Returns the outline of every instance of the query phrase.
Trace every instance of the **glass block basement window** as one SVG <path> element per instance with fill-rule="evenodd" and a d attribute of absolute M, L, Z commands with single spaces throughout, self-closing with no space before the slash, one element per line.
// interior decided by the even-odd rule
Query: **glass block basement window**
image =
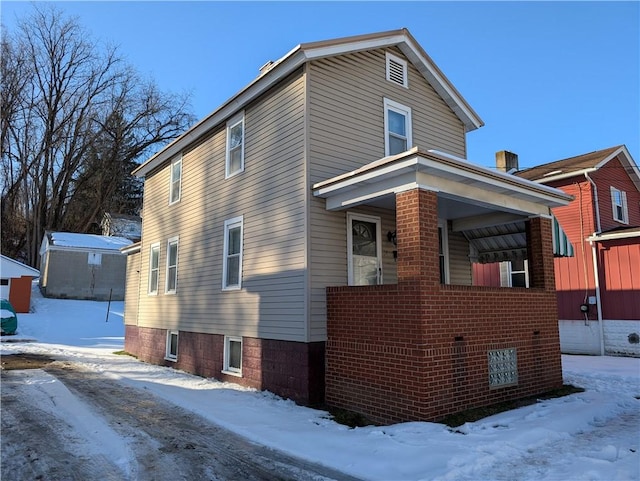
<path fill-rule="evenodd" d="M 490 388 L 494 388 L 517 385 L 518 381 L 517 360 L 517 353 L 515 348 L 507 348 L 509 349 L 492 350 L 488 351 L 489 382 Z"/>

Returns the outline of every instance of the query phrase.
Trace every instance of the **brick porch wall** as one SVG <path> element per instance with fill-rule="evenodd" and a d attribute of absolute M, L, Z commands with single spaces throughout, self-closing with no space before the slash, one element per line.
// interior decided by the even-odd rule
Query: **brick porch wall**
<path fill-rule="evenodd" d="M 166 360 L 165 356 L 167 331 L 163 329 L 143 328 L 131 325 L 125 325 L 125 350 L 143 361 L 158 365 L 168 366 L 207 378 L 213 378 L 263 390 L 267 390 L 305 405 L 314 405 L 322 403 L 324 399 L 324 342 L 304 343 L 243 337 L 242 378 L 222 373 L 223 363 L 224 336 L 183 331 L 179 331 L 177 361 Z"/>
<path fill-rule="evenodd" d="M 383 424 L 414 420 L 436 420 L 446 415 L 467 409 L 541 393 L 562 385 L 556 298 L 554 288 L 550 220 L 537 218 L 530 220 L 529 235 L 534 287 L 529 289 L 441 285 L 439 279 L 437 237 L 437 196 L 431 192 L 416 190 L 397 195 L 398 285 L 327 288 L 328 320 L 326 399 L 327 404 L 363 413 L 373 421 Z M 517 348 L 519 383 L 514 387 L 489 388 L 487 350 Z"/>

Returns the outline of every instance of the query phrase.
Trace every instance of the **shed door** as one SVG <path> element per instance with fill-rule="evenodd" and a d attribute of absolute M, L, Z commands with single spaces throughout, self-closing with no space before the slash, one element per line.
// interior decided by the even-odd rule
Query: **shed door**
<path fill-rule="evenodd" d="M 10 279 L 6 278 L 2 278 L 1 280 L 0 278 L 0 299 L 9 299 L 10 287 Z"/>
<path fill-rule="evenodd" d="M 347 216 L 348 232 L 348 281 L 349 285 L 371 285 L 382 284 L 382 274 L 381 247 L 380 234 L 381 230 L 379 218 L 370 216 L 358 215 L 349 213 Z"/>

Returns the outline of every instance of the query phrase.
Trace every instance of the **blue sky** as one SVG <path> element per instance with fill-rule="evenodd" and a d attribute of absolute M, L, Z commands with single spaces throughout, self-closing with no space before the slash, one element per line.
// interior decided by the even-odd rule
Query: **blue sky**
<path fill-rule="evenodd" d="M 468 134 L 468 158 L 478 164 L 493 167 L 495 151 L 506 149 L 517 153 L 523 168 L 621 144 L 627 146 L 636 163 L 640 163 L 640 2 L 337 2 L 151 2 L 66 2 L 56 3 L 66 13 L 74 16 L 96 39 L 118 45 L 120 53 L 142 73 L 153 77 L 164 90 L 192 92 L 193 112 L 201 119 L 255 78 L 261 65 L 280 57 L 300 43 L 395 29 L 406 27 L 485 122 L 485 126 Z M 2 25 L 13 30 L 16 18 L 32 10 L 31 3 L 2 0 Z"/>

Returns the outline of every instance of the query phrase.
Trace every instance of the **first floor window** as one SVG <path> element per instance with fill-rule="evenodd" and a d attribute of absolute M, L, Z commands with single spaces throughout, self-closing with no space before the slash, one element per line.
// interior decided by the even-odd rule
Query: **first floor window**
<path fill-rule="evenodd" d="M 166 278 L 165 293 L 175 293 L 177 288 L 177 271 L 178 249 L 178 238 L 175 237 L 168 240 L 167 247 L 167 259 Z"/>
<path fill-rule="evenodd" d="M 174 361 L 177 360 L 178 350 L 178 331 L 167 331 L 166 352 L 165 359 Z"/>
<path fill-rule="evenodd" d="M 519 259 L 510 262 L 510 287 L 529 287 L 529 281 L 528 264 L 527 260 L 523 259 Z"/>
<path fill-rule="evenodd" d="M 148 294 L 157 294 L 158 289 L 159 271 L 160 243 L 157 243 L 150 246 L 149 271 L 149 281 Z"/>
<path fill-rule="evenodd" d="M 243 231 L 243 217 L 241 216 L 225 221 L 224 226 L 223 273 L 223 281 L 222 285 L 223 289 L 241 289 L 242 265 Z"/>
<path fill-rule="evenodd" d="M 242 337 L 237 337 L 225 336 L 224 355 L 224 371 L 230 374 L 241 375 L 242 371 Z"/>

